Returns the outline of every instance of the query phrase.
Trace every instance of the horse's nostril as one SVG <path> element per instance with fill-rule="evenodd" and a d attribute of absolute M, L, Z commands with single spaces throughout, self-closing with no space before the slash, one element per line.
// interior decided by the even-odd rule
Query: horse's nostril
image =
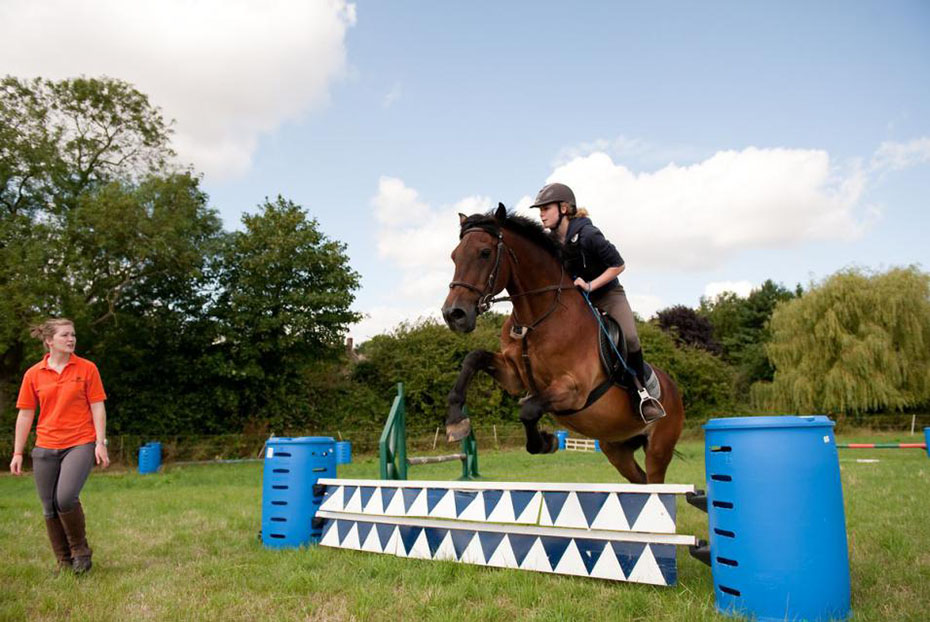
<path fill-rule="evenodd" d="M 463 319 L 466 315 L 465 311 L 460 308 L 454 308 L 449 311 L 449 319 L 456 321 Z"/>

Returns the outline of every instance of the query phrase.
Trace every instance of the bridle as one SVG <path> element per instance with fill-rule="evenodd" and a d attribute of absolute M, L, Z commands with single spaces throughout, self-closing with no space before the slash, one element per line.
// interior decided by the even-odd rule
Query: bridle
<path fill-rule="evenodd" d="M 488 276 L 486 288 L 482 289 L 464 281 L 452 281 L 449 285 L 450 290 L 456 286 L 466 288 L 478 294 L 479 298 L 476 306 L 478 314 L 488 311 L 493 304 L 499 302 L 511 301 L 515 298 L 552 291 L 558 292 L 552 305 L 540 318 L 528 325 L 521 325 L 516 316 L 516 311 L 512 311 L 515 329 L 522 338 L 528 330 L 536 327 L 551 315 L 559 305 L 562 291 L 575 288 L 560 285 L 564 275 L 564 266 L 560 265 L 561 270 L 559 280 L 557 284 L 522 292 L 509 296 L 494 297 L 502 256 L 505 249 L 510 255 L 514 263 L 518 263 L 517 257 L 511 248 L 505 244 L 502 230 L 480 225 L 475 225 L 463 230 L 460 234 L 460 240 L 470 233 L 484 232 L 498 239 L 494 265 Z"/>
<path fill-rule="evenodd" d="M 479 298 L 477 305 L 478 314 L 488 311 L 493 303 L 500 301 L 493 298 L 502 256 L 502 249 L 507 249 L 516 262 L 516 258 L 511 249 L 504 243 L 502 231 L 498 230 L 494 231 L 489 228 L 475 226 L 462 231 L 460 235 L 460 241 L 466 234 L 477 232 L 483 232 L 496 237 L 498 241 L 494 265 L 488 276 L 488 280 L 485 290 L 464 281 L 454 281 L 450 282 L 449 287 L 451 289 L 457 286 L 466 288 L 478 294 Z"/>

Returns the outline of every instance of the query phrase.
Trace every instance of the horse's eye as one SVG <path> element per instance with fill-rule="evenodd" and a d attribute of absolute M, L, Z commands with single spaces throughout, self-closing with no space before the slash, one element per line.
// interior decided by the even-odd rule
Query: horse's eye
<path fill-rule="evenodd" d="M 480 250 L 480 257 L 484 259 L 490 258 L 491 254 L 491 249 L 487 248 Z"/>

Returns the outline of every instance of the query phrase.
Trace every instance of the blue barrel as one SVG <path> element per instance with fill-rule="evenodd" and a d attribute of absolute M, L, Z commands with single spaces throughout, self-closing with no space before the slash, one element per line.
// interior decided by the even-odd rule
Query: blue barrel
<path fill-rule="evenodd" d="M 594 451 L 597 452 L 601 452 L 601 449 L 600 444 L 598 439 L 595 439 L 594 446 Z"/>
<path fill-rule="evenodd" d="M 825 417 L 770 416 L 711 419 L 705 426 L 705 461 L 707 481 L 711 560 L 717 610 L 728 614 L 754 616 L 759 622 L 793 620 L 842 620 L 850 616 L 850 577 L 842 491 L 833 422 Z"/>
<path fill-rule="evenodd" d="M 296 547 L 319 541 L 321 529 L 313 529 L 312 520 L 322 500 L 322 494 L 314 495 L 313 488 L 319 478 L 336 476 L 335 441 L 330 437 L 273 437 L 267 441 L 264 460 L 261 538 L 264 545 L 271 548 Z"/>
<path fill-rule="evenodd" d="M 929 458 L 930 456 L 930 427 L 925 427 L 924 430 L 926 448 L 928 456 Z"/>
<path fill-rule="evenodd" d="M 566 439 L 568 438 L 569 432 L 566 430 L 556 430 L 556 435 L 558 442 L 558 450 L 566 450 Z"/>
<path fill-rule="evenodd" d="M 337 464 L 351 464 L 351 441 L 339 441 L 335 443 L 336 461 Z"/>
<path fill-rule="evenodd" d="M 148 474 L 157 472 L 161 465 L 161 443 L 157 442 L 150 442 L 142 446 L 139 451 L 138 469 L 140 474 Z"/>

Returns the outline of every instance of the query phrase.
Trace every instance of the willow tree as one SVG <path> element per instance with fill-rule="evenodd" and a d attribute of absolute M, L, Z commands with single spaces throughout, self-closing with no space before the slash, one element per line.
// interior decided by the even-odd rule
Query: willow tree
<path fill-rule="evenodd" d="M 800 297 L 778 305 L 771 320 L 772 339 L 765 349 L 776 370 L 773 383 L 758 383 L 752 387 L 754 398 L 762 405 L 801 413 L 824 412 L 858 412 L 906 409 L 930 403 L 930 275 L 910 266 L 872 274 L 856 269 L 844 270 L 832 276 Z"/>

